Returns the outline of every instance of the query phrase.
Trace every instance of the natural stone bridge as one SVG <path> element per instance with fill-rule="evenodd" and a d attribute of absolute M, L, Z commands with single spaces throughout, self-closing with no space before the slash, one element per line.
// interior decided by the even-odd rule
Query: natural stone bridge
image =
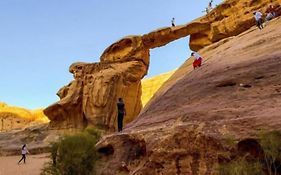
<path fill-rule="evenodd" d="M 209 14 L 190 23 L 174 27 L 170 27 L 162 28 L 141 36 L 128 36 L 118 41 L 107 48 L 102 55 L 99 63 L 75 63 L 71 65 L 69 71 L 74 74 L 74 80 L 68 85 L 60 89 L 57 94 L 61 100 L 45 109 L 44 112 L 51 121 L 50 126 L 58 128 L 83 128 L 89 125 L 100 126 L 110 129 L 114 129 L 116 122 L 116 104 L 117 98 L 121 97 L 124 99 L 128 115 L 124 118 L 126 123 L 132 121 L 139 113 L 142 108 L 141 99 L 141 80 L 147 73 L 149 66 L 149 50 L 154 48 L 163 46 L 177 39 L 190 35 L 190 41 L 189 45 L 191 49 L 196 51 L 221 39 L 238 34 L 254 25 L 254 21 L 250 12 L 254 9 L 260 8 L 269 2 L 261 3 L 255 3 L 255 1 L 244 2 L 244 1 L 229 0 L 220 5 Z"/>

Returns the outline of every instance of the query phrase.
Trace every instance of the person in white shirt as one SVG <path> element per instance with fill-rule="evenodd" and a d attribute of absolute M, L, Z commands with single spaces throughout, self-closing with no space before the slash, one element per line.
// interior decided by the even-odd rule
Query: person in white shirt
<path fill-rule="evenodd" d="M 263 19 L 262 18 L 263 14 L 261 12 L 257 11 L 253 13 L 254 15 L 254 19 L 255 17 L 256 23 L 257 25 L 260 30 L 263 29 Z"/>
<path fill-rule="evenodd" d="M 195 59 L 193 63 L 193 68 L 196 69 L 197 67 L 201 67 L 202 63 L 202 59 L 203 60 L 201 56 L 196 52 L 192 52 L 191 55 L 191 57 L 192 55 Z"/>
<path fill-rule="evenodd" d="M 25 164 L 26 158 L 26 154 L 30 152 L 28 151 L 25 143 L 22 147 L 21 151 L 22 155 L 22 157 L 19 161 L 18 163 L 19 165 L 22 160 L 23 160 Z"/>

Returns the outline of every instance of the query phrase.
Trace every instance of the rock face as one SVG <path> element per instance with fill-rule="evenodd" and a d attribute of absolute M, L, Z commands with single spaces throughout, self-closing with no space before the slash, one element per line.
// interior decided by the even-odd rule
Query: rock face
<path fill-rule="evenodd" d="M 105 128 L 114 129 L 116 124 L 116 101 L 120 96 L 124 99 L 127 110 L 126 123 L 132 121 L 139 113 L 142 107 L 141 100 L 141 80 L 146 74 L 149 67 L 149 50 L 154 48 L 163 46 L 177 39 L 190 35 L 190 49 L 197 50 L 227 37 L 236 35 L 246 30 L 255 24 L 251 12 L 254 10 L 266 7 L 271 1 L 273 3 L 280 2 L 280 0 L 263 1 L 259 0 L 246 1 L 228 0 L 219 6 L 206 16 L 195 20 L 188 24 L 179 26 L 162 28 L 141 36 L 128 36 L 113 44 L 106 49 L 100 58 L 100 63 L 75 63 L 70 68 L 70 72 L 74 74 L 74 79 L 69 85 L 62 88 L 57 95 L 62 99 L 44 110 L 44 112 L 51 121 L 51 126 L 58 128 L 83 128 L 90 125 L 95 126 L 101 126 Z"/>
<path fill-rule="evenodd" d="M 243 0 L 226 0 L 205 16 L 194 21 L 202 23 L 208 24 L 205 30 L 199 30 L 195 33 L 191 34 L 190 41 L 189 45 L 191 49 L 196 51 L 201 49 L 224 38 L 235 36 L 243 32 L 251 27 L 256 24 L 254 19 L 253 21 L 253 12 L 257 10 L 261 11 L 264 15 L 270 3 L 273 5 L 279 15 L 281 14 L 281 10 L 280 6 L 281 0 L 251 0 L 247 1 Z"/>
<path fill-rule="evenodd" d="M 142 93 L 141 100 L 144 107 L 148 102 L 158 90 L 173 74 L 175 72 L 173 71 L 162 74 L 150 78 L 144 79 L 143 79 L 141 83 L 142 83 Z"/>
<path fill-rule="evenodd" d="M 99 152 L 103 154 L 98 174 L 105 175 L 169 175 L 173 174 L 182 175 L 208 175 L 217 174 L 217 166 L 226 154 L 235 151 L 226 144 L 228 139 L 232 138 L 236 141 L 238 149 L 246 143 L 250 150 L 255 150 L 257 147 L 251 146 L 260 130 L 281 130 L 281 119 L 280 115 L 281 101 L 281 35 L 280 31 L 281 18 L 271 21 L 262 31 L 254 27 L 236 36 L 225 39 L 204 48 L 200 52 L 204 59 L 202 67 L 192 71 L 192 60 L 187 60 L 160 89 L 138 117 L 125 128 L 124 132 L 104 137 L 97 145 Z"/>
<path fill-rule="evenodd" d="M 62 88 L 58 93 L 61 100 L 43 111 L 51 120 L 51 126 L 58 128 L 82 128 L 86 126 L 100 126 L 104 128 L 115 129 L 117 109 L 116 104 L 118 98 L 122 97 L 125 102 L 127 115 L 126 118 L 126 122 L 131 121 L 140 111 L 142 107 L 140 99 L 141 93 L 141 80 L 147 72 L 148 66 L 149 54 L 148 49 L 144 49 L 140 37 L 128 37 L 119 41 L 108 48 L 101 57 L 101 62 L 89 64 L 85 63 L 76 63 L 70 66 L 70 72 L 74 74 L 75 80 L 71 82 L 68 86 Z"/>

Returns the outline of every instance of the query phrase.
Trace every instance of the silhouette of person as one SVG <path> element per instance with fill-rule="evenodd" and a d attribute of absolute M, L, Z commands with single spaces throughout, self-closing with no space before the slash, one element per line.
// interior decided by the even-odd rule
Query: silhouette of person
<path fill-rule="evenodd" d="M 22 157 L 19 161 L 18 163 L 19 165 L 22 160 L 23 160 L 25 164 L 26 162 L 26 154 L 30 152 L 28 151 L 25 143 L 22 147 L 21 151 L 22 155 Z"/>
<path fill-rule="evenodd" d="M 175 18 L 172 18 L 171 23 L 173 28 L 174 26 L 175 28 Z"/>
<path fill-rule="evenodd" d="M 118 113 L 118 119 L 117 117 L 118 123 L 118 132 L 121 132 L 123 128 L 123 119 L 126 114 L 125 105 L 122 98 L 119 98 L 117 103 Z"/>

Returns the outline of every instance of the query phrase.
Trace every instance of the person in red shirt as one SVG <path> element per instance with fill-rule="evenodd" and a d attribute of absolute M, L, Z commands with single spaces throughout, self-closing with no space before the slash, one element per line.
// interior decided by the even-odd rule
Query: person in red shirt
<path fill-rule="evenodd" d="M 202 63 L 202 59 L 203 60 L 201 56 L 196 52 L 192 52 L 191 55 L 191 57 L 192 55 L 195 59 L 193 63 L 193 68 L 196 69 L 197 67 L 201 67 Z"/>

